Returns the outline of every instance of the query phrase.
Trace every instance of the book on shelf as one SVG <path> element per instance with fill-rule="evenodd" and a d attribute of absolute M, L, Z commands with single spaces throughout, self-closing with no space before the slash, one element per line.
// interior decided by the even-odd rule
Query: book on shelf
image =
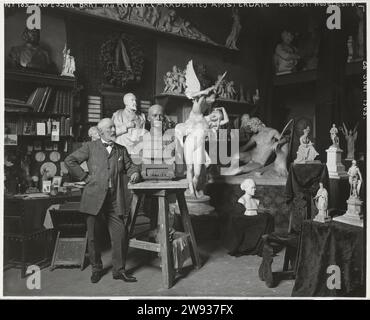
<path fill-rule="evenodd" d="M 36 134 L 39 135 L 46 135 L 46 129 L 45 122 L 37 122 L 36 125 Z"/>
<path fill-rule="evenodd" d="M 88 96 L 88 99 L 87 104 L 88 110 L 87 114 L 88 122 L 93 123 L 97 123 L 100 121 L 101 117 L 101 97 L 97 96 Z"/>
<path fill-rule="evenodd" d="M 60 122 L 58 121 L 53 121 L 52 124 L 51 141 L 59 141 L 60 133 Z"/>

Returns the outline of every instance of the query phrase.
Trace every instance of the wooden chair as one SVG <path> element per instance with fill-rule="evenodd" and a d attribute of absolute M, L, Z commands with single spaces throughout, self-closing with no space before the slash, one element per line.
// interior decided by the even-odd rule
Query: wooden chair
<path fill-rule="evenodd" d="M 258 273 L 260 280 L 265 281 L 267 287 L 273 287 L 277 285 L 278 278 L 287 278 L 291 279 L 295 277 L 299 255 L 299 247 L 302 222 L 308 218 L 307 202 L 303 199 L 303 194 L 296 197 L 291 205 L 288 230 L 285 232 L 278 231 L 267 234 L 262 237 L 263 241 L 262 260 Z M 271 268 L 274 255 L 284 247 L 285 247 L 285 252 L 282 273 L 273 275 Z"/>

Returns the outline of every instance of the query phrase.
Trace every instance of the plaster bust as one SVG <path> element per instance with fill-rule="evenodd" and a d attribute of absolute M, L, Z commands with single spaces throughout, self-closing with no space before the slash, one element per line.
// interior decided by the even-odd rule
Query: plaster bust
<path fill-rule="evenodd" d="M 23 45 L 12 47 L 10 51 L 9 56 L 11 60 L 12 65 L 16 67 L 21 67 L 34 69 L 42 71 L 46 71 L 50 66 L 50 61 L 49 56 L 46 50 L 42 49 L 39 44 L 40 38 L 40 29 L 33 29 L 31 30 L 26 27 L 22 35 L 22 39 L 26 42 Z"/>
<path fill-rule="evenodd" d="M 281 73 L 290 72 L 294 71 L 300 57 L 298 54 L 297 48 L 292 45 L 292 41 L 295 39 L 292 33 L 286 30 L 284 30 L 281 35 L 282 42 L 277 45 L 274 56 L 274 60 L 277 74 Z"/>
<path fill-rule="evenodd" d="M 132 93 L 128 93 L 124 95 L 123 100 L 125 107 L 124 109 L 119 109 L 113 114 L 112 119 L 116 127 L 116 137 L 117 135 L 116 143 L 125 146 L 130 154 L 136 153 L 134 149 L 136 145 L 140 142 L 140 139 L 144 133 L 145 120 L 145 116 L 137 110 L 136 96 Z"/>
<path fill-rule="evenodd" d="M 246 208 L 244 215 L 249 216 L 253 216 L 258 214 L 259 200 L 253 198 L 255 194 L 256 188 L 255 181 L 251 179 L 247 179 L 242 182 L 242 183 L 240 187 L 246 193 L 237 201 L 240 203 Z"/>

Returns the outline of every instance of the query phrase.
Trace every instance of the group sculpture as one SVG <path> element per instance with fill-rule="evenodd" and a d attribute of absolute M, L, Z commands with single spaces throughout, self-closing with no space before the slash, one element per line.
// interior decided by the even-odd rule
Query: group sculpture
<path fill-rule="evenodd" d="M 185 94 L 186 88 L 187 88 L 186 81 L 186 70 L 181 70 L 178 66 L 174 65 L 171 71 L 167 71 L 163 78 L 165 87 L 164 85 L 163 93 L 179 95 Z M 237 92 L 235 88 L 235 84 L 234 81 L 227 81 L 224 79 L 224 75 L 218 75 L 216 82 L 217 86 L 216 93 L 218 97 L 222 99 L 233 100 L 237 100 L 238 96 Z"/>
<path fill-rule="evenodd" d="M 201 32 L 196 28 L 189 21 L 179 17 L 175 10 L 173 9 L 160 6 L 148 6 L 143 5 L 139 6 L 126 6 L 104 7 L 96 7 L 92 8 L 86 7 L 79 8 L 76 10 L 81 10 L 94 15 L 103 16 L 118 21 L 123 21 L 127 23 L 131 23 L 145 27 L 155 29 L 159 31 L 169 33 L 188 38 L 199 40 L 205 42 L 216 44 L 209 37 Z"/>
<path fill-rule="evenodd" d="M 168 71 L 164 77 L 164 81 L 165 85 L 163 92 L 163 93 L 180 94 L 185 94 L 186 84 L 185 74 L 185 70 L 183 71 L 175 65 L 172 67 L 172 71 Z"/>

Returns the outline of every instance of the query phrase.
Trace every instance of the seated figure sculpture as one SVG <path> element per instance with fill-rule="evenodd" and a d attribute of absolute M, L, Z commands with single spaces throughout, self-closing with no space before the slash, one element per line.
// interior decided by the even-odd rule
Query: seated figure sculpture
<path fill-rule="evenodd" d="M 264 168 L 268 160 L 273 153 L 276 153 L 276 158 L 272 165 L 274 172 L 279 176 L 287 176 L 286 160 L 288 153 L 288 138 L 279 133 L 276 129 L 270 128 L 265 126 L 260 119 L 254 117 L 249 120 L 248 125 L 253 133 L 254 133 L 248 142 L 244 146 L 240 147 L 240 152 L 232 157 L 230 169 L 225 170 L 225 175 L 235 175 L 243 173 L 249 173 L 256 170 Z M 239 166 L 241 162 L 243 165 Z"/>
<path fill-rule="evenodd" d="M 304 129 L 303 130 L 303 134 L 300 138 L 300 145 L 297 152 L 297 157 L 294 163 L 301 163 L 313 162 L 314 160 L 319 154 L 315 149 L 313 145 L 313 144 L 308 137 L 308 135 L 310 131 L 310 127 L 308 126 Z"/>

